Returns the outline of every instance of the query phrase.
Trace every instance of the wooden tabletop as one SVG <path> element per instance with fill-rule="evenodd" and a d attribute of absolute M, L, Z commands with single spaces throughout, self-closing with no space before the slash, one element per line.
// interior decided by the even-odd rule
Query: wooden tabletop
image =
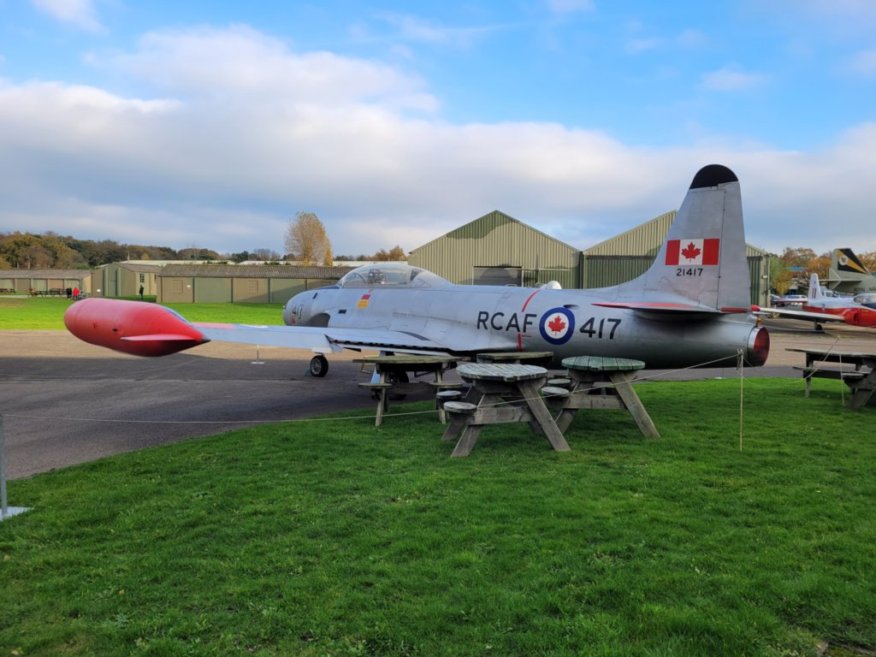
<path fill-rule="evenodd" d="M 826 348 L 786 348 L 787 351 L 800 352 L 815 357 L 815 360 L 835 361 L 840 360 L 872 360 L 876 359 L 876 353 L 870 352 L 848 352 Z"/>
<path fill-rule="evenodd" d="M 508 351 L 504 352 L 480 352 L 477 356 L 478 361 L 487 362 L 520 361 L 529 360 L 552 359 L 554 354 L 550 351 Z"/>
<path fill-rule="evenodd" d="M 361 357 L 353 359 L 353 363 L 367 363 L 385 365 L 396 365 L 400 366 L 407 365 L 415 366 L 420 365 L 435 365 L 448 364 L 456 361 L 459 359 L 450 355 L 445 356 L 406 354 L 397 354 L 395 355 L 381 355 Z"/>
<path fill-rule="evenodd" d="M 525 364 L 463 363 L 456 368 L 462 378 L 467 379 L 510 382 L 537 379 L 546 377 L 548 371 L 543 367 Z"/>
<path fill-rule="evenodd" d="M 563 367 L 572 370 L 595 371 L 633 371 L 642 369 L 646 366 L 643 361 L 625 358 L 593 356 L 579 356 L 575 357 L 569 357 L 562 360 Z"/>

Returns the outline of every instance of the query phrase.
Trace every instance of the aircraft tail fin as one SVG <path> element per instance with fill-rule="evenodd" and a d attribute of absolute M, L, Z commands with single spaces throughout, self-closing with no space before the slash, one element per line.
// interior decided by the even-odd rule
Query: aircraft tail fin
<path fill-rule="evenodd" d="M 839 279 L 859 278 L 861 276 L 866 276 L 870 274 L 867 268 L 856 255 L 851 248 L 833 249 L 832 256 L 831 269 Z"/>
<path fill-rule="evenodd" d="M 822 295 L 819 277 L 817 273 L 811 274 L 808 292 L 808 300 L 811 301 L 822 299 Z"/>
<path fill-rule="evenodd" d="M 673 307 L 678 310 L 706 313 L 743 313 L 751 310 L 749 266 L 746 255 L 740 188 L 737 176 L 726 166 L 712 164 L 702 168 L 695 176 L 673 223 L 652 265 L 642 276 L 616 288 L 617 296 L 612 305 L 660 313 L 660 306 Z"/>

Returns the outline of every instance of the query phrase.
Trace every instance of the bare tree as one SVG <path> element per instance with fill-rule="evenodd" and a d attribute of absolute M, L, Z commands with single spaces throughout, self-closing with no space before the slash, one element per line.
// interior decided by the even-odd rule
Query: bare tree
<path fill-rule="evenodd" d="M 287 252 L 294 259 L 305 265 L 321 264 L 330 266 L 332 262 L 332 251 L 331 244 L 324 227 L 317 215 L 311 212 L 298 212 L 287 228 L 284 244 Z"/>

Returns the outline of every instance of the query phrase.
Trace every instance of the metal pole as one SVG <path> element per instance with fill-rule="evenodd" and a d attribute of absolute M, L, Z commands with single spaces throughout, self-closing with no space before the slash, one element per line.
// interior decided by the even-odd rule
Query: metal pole
<path fill-rule="evenodd" d="M 6 483 L 5 460 L 5 438 L 3 420 L 3 415 L 0 413 L 0 520 L 5 519 L 7 513 L 8 505 Z"/>

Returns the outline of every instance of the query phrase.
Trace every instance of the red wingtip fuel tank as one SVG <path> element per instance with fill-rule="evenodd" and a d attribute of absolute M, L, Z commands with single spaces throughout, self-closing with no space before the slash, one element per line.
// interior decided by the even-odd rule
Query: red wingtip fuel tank
<path fill-rule="evenodd" d="M 198 329 L 170 309 L 152 303 L 94 298 L 77 301 L 69 307 L 64 316 L 65 325 L 72 334 L 85 342 L 140 356 L 165 356 L 209 341 Z"/>

